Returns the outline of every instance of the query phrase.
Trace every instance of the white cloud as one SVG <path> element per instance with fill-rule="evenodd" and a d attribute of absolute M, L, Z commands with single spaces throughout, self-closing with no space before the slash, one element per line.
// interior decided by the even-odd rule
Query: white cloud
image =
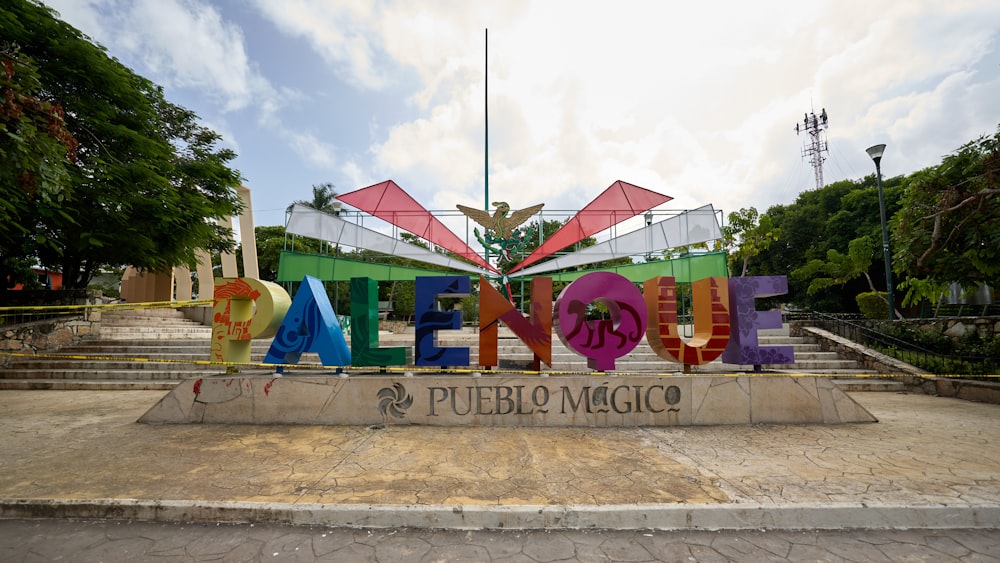
<path fill-rule="evenodd" d="M 336 152 L 336 148 L 332 145 L 323 141 L 311 134 L 286 131 L 286 135 L 293 150 L 301 156 L 307 162 L 317 167 L 328 169 L 335 169 L 337 164 Z"/>
<path fill-rule="evenodd" d="M 927 166 L 950 150 L 952 137 L 971 139 L 972 124 L 1000 115 L 996 83 L 965 72 L 986 54 L 994 52 L 1000 7 L 973 2 L 947 6 L 931 2 L 873 5 L 860 2 L 811 4 L 806 11 L 798 3 L 704 3 L 693 6 L 631 2 L 613 4 L 534 2 L 498 14 L 478 3 L 464 4 L 455 17 L 437 11 L 434 21 L 410 4 L 384 6 L 387 51 L 401 63 L 414 66 L 424 85 L 412 96 L 417 108 L 427 108 L 420 119 L 396 125 L 373 150 L 388 175 L 408 175 L 459 191 L 478 201 L 482 188 L 482 27 L 490 26 L 490 187 L 523 204 L 546 200 L 565 207 L 582 205 L 618 178 L 676 197 L 670 205 L 692 206 L 711 202 L 728 210 L 791 201 L 799 191 L 813 188 L 811 168 L 802 175 L 801 142 L 791 128 L 805 110 L 827 108 L 831 115 L 831 144 L 846 152 L 839 170 L 827 168 L 827 181 L 871 174 L 863 149 L 882 136 L 899 145 L 897 165 Z"/>
<path fill-rule="evenodd" d="M 240 28 L 234 24 L 224 21 L 217 9 L 207 2 L 196 0 L 101 0 L 82 3 L 72 0 L 47 0 L 69 21 L 117 53 L 126 55 L 125 62 L 148 69 L 152 80 L 166 86 L 200 91 L 212 95 L 226 112 L 245 108 L 253 101 L 274 101 L 276 97 L 274 90 L 249 59 L 245 47 L 245 38 Z"/>
<path fill-rule="evenodd" d="M 256 95 L 264 94 L 271 98 L 271 86 L 258 73 L 248 59 L 244 45 L 245 39 L 239 27 L 224 21 L 213 6 L 190 0 L 140 0 L 134 4 L 125 17 L 126 30 L 142 30 L 141 34 L 123 33 L 122 41 L 131 41 L 144 59 L 147 66 L 162 73 L 173 85 L 214 91 L 223 99 L 225 110 L 244 109 Z"/>
<path fill-rule="evenodd" d="M 256 122 L 298 153 L 307 166 L 336 171 L 359 188 L 391 177 L 429 208 L 452 208 L 457 201 L 483 202 L 484 28 L 489 28 L 489 178 L 491 199 L 506 199 L 515 208 L 543 201 L 553 208 L 579 208 L 619 178 L 676 197 L 666 208 L 694 207 L 708 202 L 726 210 L 791 202 L 800 191 L 813 188 L 813 172 L 800 156 L 803 137 L 795 137 L 793 127 L 805 111 L 827 109 L 831 117 L 826 182 L 858 178 L 874 172 L 863 148 L 880 141 L 890 145 L 884 165 L 887 174 L 903 174 L 939 162 L 940 157 L 978 135 L 995 131 L 1000 109 L 999 3 L 968 0 L 877 3 L 855 0 L 674 3 L 625 0 L 616 3 L 561 0 L 482 1 L 254 0 L 255 10 L 284 34 L 318 54 L 330 68 L 302 69 L 311 76 L 328 77 L 364 93 L 379 91 L 369 106 L 326 105 L 287 86 L 271 86 L 248 56 L 247 41 L 268 41 L 267 34 L 250 37 L 223 17 L 230 5 L 200 0 L 58 0 L 88 32 L 158 69 L 168 83 L 214 94 L 223 108 L 246 108 L 252 99 L 265 113 Z M 295 121 L 311 111 L 366 111 L 369 128 L 359 133 L 348 128 L 321 129 Z M 410 113 L 382 111 L 383 93 L 396 91 Z"/>
<path fill-rule="evenodd" d="M 383 87 L 388 81 L 386 69 L 380 68 L 378 58 L 379 53 L 377 5 L 366 0 L 354 0 L 330 3 L 305 0 L 284 0 L 277 2 L 270 0 L 255 0 L 256 8 L 283 32 L 306 39 L 315 51 L 331 64 L 336 72 L 349 82 L 363 88 L 376 89 Z"/>

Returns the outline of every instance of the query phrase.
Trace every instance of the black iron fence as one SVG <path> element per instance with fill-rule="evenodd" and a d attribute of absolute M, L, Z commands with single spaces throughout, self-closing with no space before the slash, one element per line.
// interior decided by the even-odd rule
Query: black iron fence
<path fill-rule="evenodd" d="M 886 333 L 864 323 L 861 319 L 844 316 L 837 316 L 814 312 L 794 314 L 797 320 L 808 320 L 817 327 L 937 375 L 1000 375 L 1000 355 L 982 355 L 970 353 L 952 354 L 926 348 L 915 342 Z"/>

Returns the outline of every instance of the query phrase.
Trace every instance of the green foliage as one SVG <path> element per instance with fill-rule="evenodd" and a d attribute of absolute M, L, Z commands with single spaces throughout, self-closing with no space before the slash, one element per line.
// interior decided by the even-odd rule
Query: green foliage
<path fill-rule="evenodd" d="M 870 319 L 881 319 L 888 318 L 888 310 L 887 293 L 872 291 L 858 294 L 855 298 L 859 309 L 864 317 Z"/>
<path fill-rule="evenodd" d="M 853 240 L 849 243 L 848 254 L 843 254 L 834 249 L 828 249 L 826 261 L 814 259 L 801 268 L 791 271 L 793 279 L 809 281 L 807 293 L 812 295 L 825 288 L 837 285 L 841 286 L 858 277 L 864 275 L 868 280 L 869 286 L 873 285 L 867 271 L 871 266 L 875 248 L 874 242 L 870 237 L 865 236 Z M 869 287 L 874 292 L 876 288 Z"/>
<path fill-rule="evenodd" d="M 479 301 L 477 295 L 471 295 L 461 299 L 459 307 L 463 315 L 463 322 L 477 324 L 478 323 L 479 313 Z"/>
<path fill-rule="evenodd" d="M 884 271 L 880 253 L 872 253 L 868 268 L 864 268 L 865 252 L 859 247 L 851 248 L 852 242 L 866 237 L 875 245 L 881 238 L 880 218 L 875 174 L 856 181 L 839 181 L 819 189 L 802 192 L 793 204 L 773 206 L 766 213 L 780 233 L 779 240 L 772 244 L 754 260 L 754 275 L 779 275 L 796 273 L 790 276 L 787 301 L 814 310 L 835 312 L 856 310 L 853 296 L 865 290 L 873 290 L 871 279 L 882 279 Z M 898 201 L 902 194 L 902 178 L 884 180 L 886 205 L 890 213 L 899 208 Z M 814 283 L 816 277 L 828 279 Z"/>
<path fill-rule="evenodd" d="M 10 288 L 19 283 L 31 284 L 35 278 L 30 268 L 37 262 L 31 254 L 36 246 L 54 246 L 54 241 L 34 230 L 34 219 L 55 216 L 70 194 L 69 171 L 76 154 L 77 141 L 67 129 L 61 105 L 44 99 L 44 90 L 40 82 L 35 62 L 9 45 L 0 44 L 0 276 Z"/>
<path fill-rule="evenodd" d="M 902 302 L 903 306 L 917 305 L 926 299 L 932 303 L 937 303 L 948 289 L 951 281 L 940 281 L 936 282 L 929 279 L 914 277 L 909 277 L 896 286 L 907 291 Z"/>
<path fill-rule="evenodd" d="M 301 200 L 294 201 L 292 205 L 299 204 L 321 211 L 328 213 L 334 213 L 336 209 L 335 203 L 338 203 L 334 184 L 328 182 L 312 186 L 313 199 L 309 201 Z"/>
<path fill-rule="evenodd" d="M 34 198 L 24 207 L 7 208 L 2 251 L 5 257 L 22 253 L 63 274 L 65 288 L 84 288 L 97 270 L 131 265 L 145 271 L 161 271 L 180 264 L 194 266 L 198 247 L 214 252 L 233 249 L 232 233 L 212 220 L 239 213 L 240 202 L 233 188 L 240 184 L 240 175 L 227 166 L 236 154 L 216 147 L 221 137 L 198 124 L 195 114 L 164 99 L 162 88 L 126 68 L 74 28 L 57 19 L 51 9 L 29 0 L 11 0 L 0 7 L 0 36 L 19 48 L 19 53 L 35 64 L 38 82 L 47 102 L 61 106 L 67 132 L 78 142 L 75 164 L 65 167 L 69 178 L 57 182 L 72 199 Z M 17 195 L 12 185 L 3 182 L 3 201 Z"/>
<path fill-rule="evenodd" d="M 415 313 L 415 282 L 409 281 L 398 281 L 391 284 L 393 288 L 391 298 L 395 315 L 408 321 Z"/>
<path fill-rule="evenodd" d="M 729 264 L 730 272 L 740 271 L 740 277 L 747 275 L 749 260 L 764 251 L 781 236 L 781 228 L 774 225 L 773 219 L 768 215 L 761 216 L 754 207 L 741 209 L 728 215 L 728 224 L 723 229 L 724 244 L 729 250 Z"/>
<path fill-rule="evenodd" d="M 995 334 L 983 336 L 973 331 L 959 337 L 950 337 L 934 329 L 926 329 L 904 324 L 887 322 L 879 324 L 877 330 L 896 339 L 909 343 L 921 351 L 917 352 L 892 348 L 880 347 L 881 351 L 935 374 L 942 375 L 994 374 L 1000 365 L 1000 335 Z M 936 355 L 929 355 L 922 351 L 929 352 Z"/>
<path fill-rule="evenodd" d="M 277 281 L 278 266 L 281 252 L 285 247 L 285 228 L 278 226 L 256 226 L 255 231 L 255 238 L 258 260 L 258 266 L 260 279 L 273 282 Z"/>
<path fill-rule="evenodd" d="M 285 250 L 307 253 L 320 253 L 320 241 L 306 237 L 296 237 L 292 235 L 286 235 L 284 227 L 278 226 L 261 226 L 255 228 L 255 239 L 258 257 L 259 279 L 276 282 L 280 257 L 280 253 Z M 238 254 L 238 262 L 242 263 L 240 258 Z"/>
<path fill-rule="evenodd" d="M 895 217 L 894 258 L 895 270 L 922 282 L 908 284 L 907 302 L 913 302 L 922 297 L 929 297 L 928 291 L 956 281 L 966 289 L 972 289 L 983 283 L 995 285 L 1000 281 L 1000 168 L 1000 128 L 997 133 L 991 137 L 984 136 L 961 147 L 954 153 L 945 157 L 941 164 L 915 173 L 908 178 L 902 208 Z"/>
<path fill-rule="evenodd" d="M 104 296 L 116 299 L 120 297 L 120 292 L 118 288 L 117 284 L 108 284 L 90 284 L 86 289 L 101 291 Z"/>

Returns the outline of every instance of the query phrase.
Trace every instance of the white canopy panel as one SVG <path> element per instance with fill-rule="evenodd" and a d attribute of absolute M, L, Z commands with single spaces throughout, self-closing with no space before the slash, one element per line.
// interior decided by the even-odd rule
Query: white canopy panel
<path fill-rule="evenodd" d="M 512 278 L 543 273 L 596 262 L 706 242 L 723 238 L 713 205 L 709 204 L 702 207 L 688 211 L 629 233 L 564 256 L 557 257 L 551 260 L 526 268 L 511 275 Z"/>
<path fill-rule="evenodd" d="M 442 266 L 458 270 L 490 276 L 490 272 L 478 267 L 394 238 L 372 230 L 361 227 L 340 218 L 297 203 L 293 207 L 285 232 L 329 242 L 340 245 L 371 250 L 379 253 Z"/>

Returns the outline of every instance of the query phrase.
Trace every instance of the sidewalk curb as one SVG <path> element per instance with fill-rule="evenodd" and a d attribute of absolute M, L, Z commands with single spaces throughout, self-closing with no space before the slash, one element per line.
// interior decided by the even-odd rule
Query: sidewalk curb
<path fill-rule="evenodd" d="M 491 529 L 521 529 L 544 530 L 569 529 L 747 530 L 752 529 L 784 530 L 825 529 L 996 529 L 1000 520 L 1000 505 L 991 504 L 954 506 L 925 505 L 789 504 L 784 505 L 728 504 L 694 506 L 679 504 L 630 505 L 498 506 L 443 506 L 316 504 L 186 501 L 155 501 L 128 499 L 9 499 L 0 501 L 0 519 L 24 519 L 41 518 L 130 520 L 168 522 L 266 523 L 361 528 L 407 528 L 468 530 Z"/>

